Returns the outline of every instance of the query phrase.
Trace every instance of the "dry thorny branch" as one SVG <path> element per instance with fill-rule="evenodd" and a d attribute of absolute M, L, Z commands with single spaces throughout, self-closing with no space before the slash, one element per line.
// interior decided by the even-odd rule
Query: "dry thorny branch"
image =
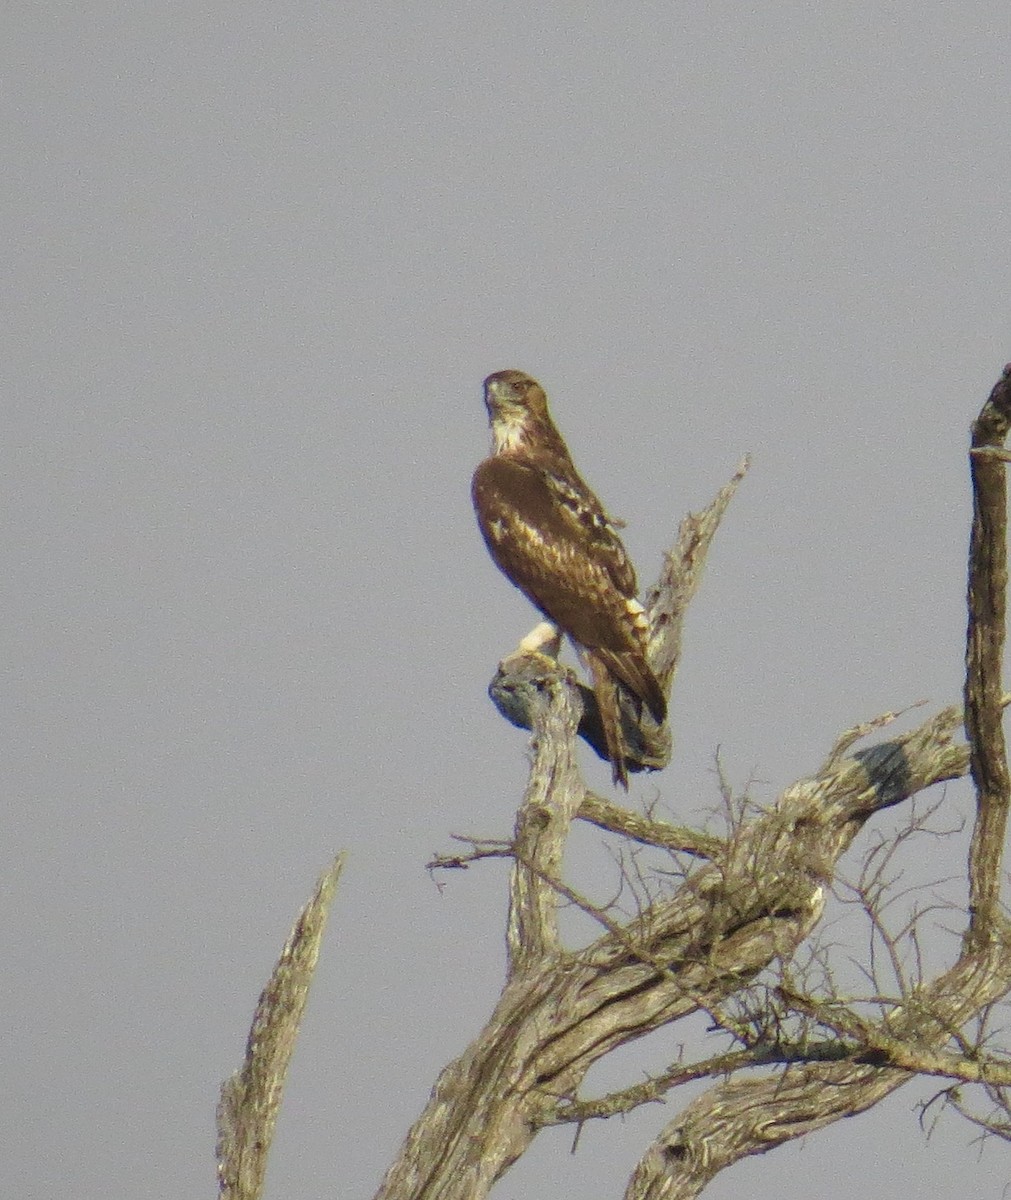
<path fill-rule="evenodd" d="M 507 936 L 508 979 L 495 1010 L 474 1043 L 444 1069 L 377 1195 L 377 1200 L 473 1200 L 483 1197 L 543 1127 L 609 1117 L 664 1098 L 688 1080 L 711 1079 L 712 1085 L 671 1119 L 641 1157 L 625 1192 L 627 1200 L 696 1196 L 723 1167 L 864 1110 L 919 1074 L 946 1080 L 936 1097 L 989 1134 L 1011 1138 L 1011 1057 L 998 1046 L 997 1008 L 1011 988 L 1011 938 L 999 896 L 1009 783 L 1001 720 L 1006 571 L 1005 437 L 1011 424 L 1011 370 L 1007 367 L 973 427 L 972 475 L 974 507 L 969 564 L 965 707 L 944 709 L 913 730 L 858 750 L 857 744 L 895 719 L 890 713 L 844 733 L 817 774 L 792 785 L 765 811 L 734 797 L 720 776 L 727 809 L 725 837 L 677 826 L 651 813 L 635 813 L 587 791 L 575 762 L 575 737 L 599 744 L 590 698 L 554 659 L 527 652 L 504 659 L 490 691 L 505 716 L 533 730 L 531 775 L 510 842 L 464 837 L 460 853 L 437 857 L 430 868 L 462 868 L 490 856 L 512 859 Z M 938 801 L 921 810 L 912 803 L 920 790 L 971 773 L 978 800 L 968 863 L 968 900 L 953 910 L 950 897 L 904 895 L 897 855 L 915 838 L 946 836 Z M 678 668 L 684 611 L 698 586 L 709 545 L 747 466 L 743 463 L 708 511 L 687 518 L 649 596 L 652 665 L 668 689 Z M 661 1064 L 651 1078 L 601 1097 L 581 1093 L 588 1069 L 613 1049 L 699 1011 L 728 1042 L 700 1061 Z M 560 867 L 567 836 L 574 820 L 587 821 L 619 838 L 620 898 L 595 903 L 563 880 Z M 852 961 L 856 991 L 842 993 L 837 950 L 819 927 L 829 890 L 866 921 L 867 954 Z M 875 813 L 908 802 L 911 815 L 898 835 L 875 834 L 858 878 L 849 884 L 837 872 L 838 859 Z M 924 918 L 943 904 L 948 925 L 963 924 L 950 964 L 930 975 L 921 934 Z M 588 945 L 567 950 L 558 931 L 559 908 L 575 904 L 600 930 Z M 671 753 L 667 733 L 637 742 L 641 768 L 664 766 Z M 650 871 L 639 857 L 644 846 L 668 856 L 664 872 Z M 985 1112 L 966 1098 L 978 1090 Z M 967 745 L 954 740 L 964 721 Z"/>

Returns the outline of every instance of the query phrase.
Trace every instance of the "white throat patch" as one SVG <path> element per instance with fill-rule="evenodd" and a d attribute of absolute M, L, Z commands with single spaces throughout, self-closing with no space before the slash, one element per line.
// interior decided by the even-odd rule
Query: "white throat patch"
<path fill-rule="evenodd" d="M 492 423 L 493 450 L 496 454 L 518 450 L 524 443 L 526 436 L 526 414 L 520 410 L 505 410 L 497 413 Z"/>

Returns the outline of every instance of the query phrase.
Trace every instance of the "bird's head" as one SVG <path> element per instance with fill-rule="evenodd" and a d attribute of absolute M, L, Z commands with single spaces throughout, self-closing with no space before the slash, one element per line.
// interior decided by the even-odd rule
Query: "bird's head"
<path fill-rule="evenodd" d="M 554 432 L 548 411 L 546 393 L 533 378 L 518 370 L 503 370 L 490 375 L 484 382 L 484 396 L 493 435 L 493 451 L 497 454 L 515 452 L 523 449 L 546 427 Z"/>

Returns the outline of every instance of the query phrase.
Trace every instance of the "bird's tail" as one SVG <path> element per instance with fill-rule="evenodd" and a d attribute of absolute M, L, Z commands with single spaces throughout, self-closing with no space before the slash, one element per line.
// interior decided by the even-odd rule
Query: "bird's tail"
<path fill-rule="evenodd" d="M 628 791 L 628 776 L 625 758 L 625 744 L 621 726 L 621 717 L 618 684 L 607 663 L 593 651 L 584 651 L 584 660 L 590 670 L 607 752 L 612 765 L 612 780 Z"/>
<path fill-rule="evenodd" d="M 594 652 L 614 677 L 621 681 L 649 710 L 657 724 L 663 724 L 667 714 L 667 702 L 660 684 L 643 655 L 597 647 Z"/>

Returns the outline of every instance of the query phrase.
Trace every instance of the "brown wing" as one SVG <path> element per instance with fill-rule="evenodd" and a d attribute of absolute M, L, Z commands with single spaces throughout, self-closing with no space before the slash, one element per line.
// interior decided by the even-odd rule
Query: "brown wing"
<path fill-rule="evenodd" d="M 645 704 L 658 724 L 662 724 L 667 714 L 667 702 L 659 683 L 645 657 L 644 651 L 627 652 L 621 654 L 602 648 L 596 648 L 593 654 Z"/>
<path fill-rule="evenodd" d="M 645 657 L 646 630 L 635 597 L 635 576 L 623 547 L 593 494 L 586 492 L 594 504 L 585 504 L 579 481 L 565 481 L 528 462 L 494 455 L 479 466 L 473 478 L 472 495 L 481 530 L 494 562 L 531 602 L 581 646 L 599 652 L 598 658 L 663 721 L 667 703 Z"/>
<path fill-rule="evenodd" d="M 544 467 L 543 479 L 553 500 L 557 502 L 559 516 L 571 526 L 571 533 L 607 571 L 618 591 L 627 597 L 635 597 L 638 589 L 634 569 L 617 532 L 594 493 L 589 489 L 574 470 L 568 475 Z"/>

